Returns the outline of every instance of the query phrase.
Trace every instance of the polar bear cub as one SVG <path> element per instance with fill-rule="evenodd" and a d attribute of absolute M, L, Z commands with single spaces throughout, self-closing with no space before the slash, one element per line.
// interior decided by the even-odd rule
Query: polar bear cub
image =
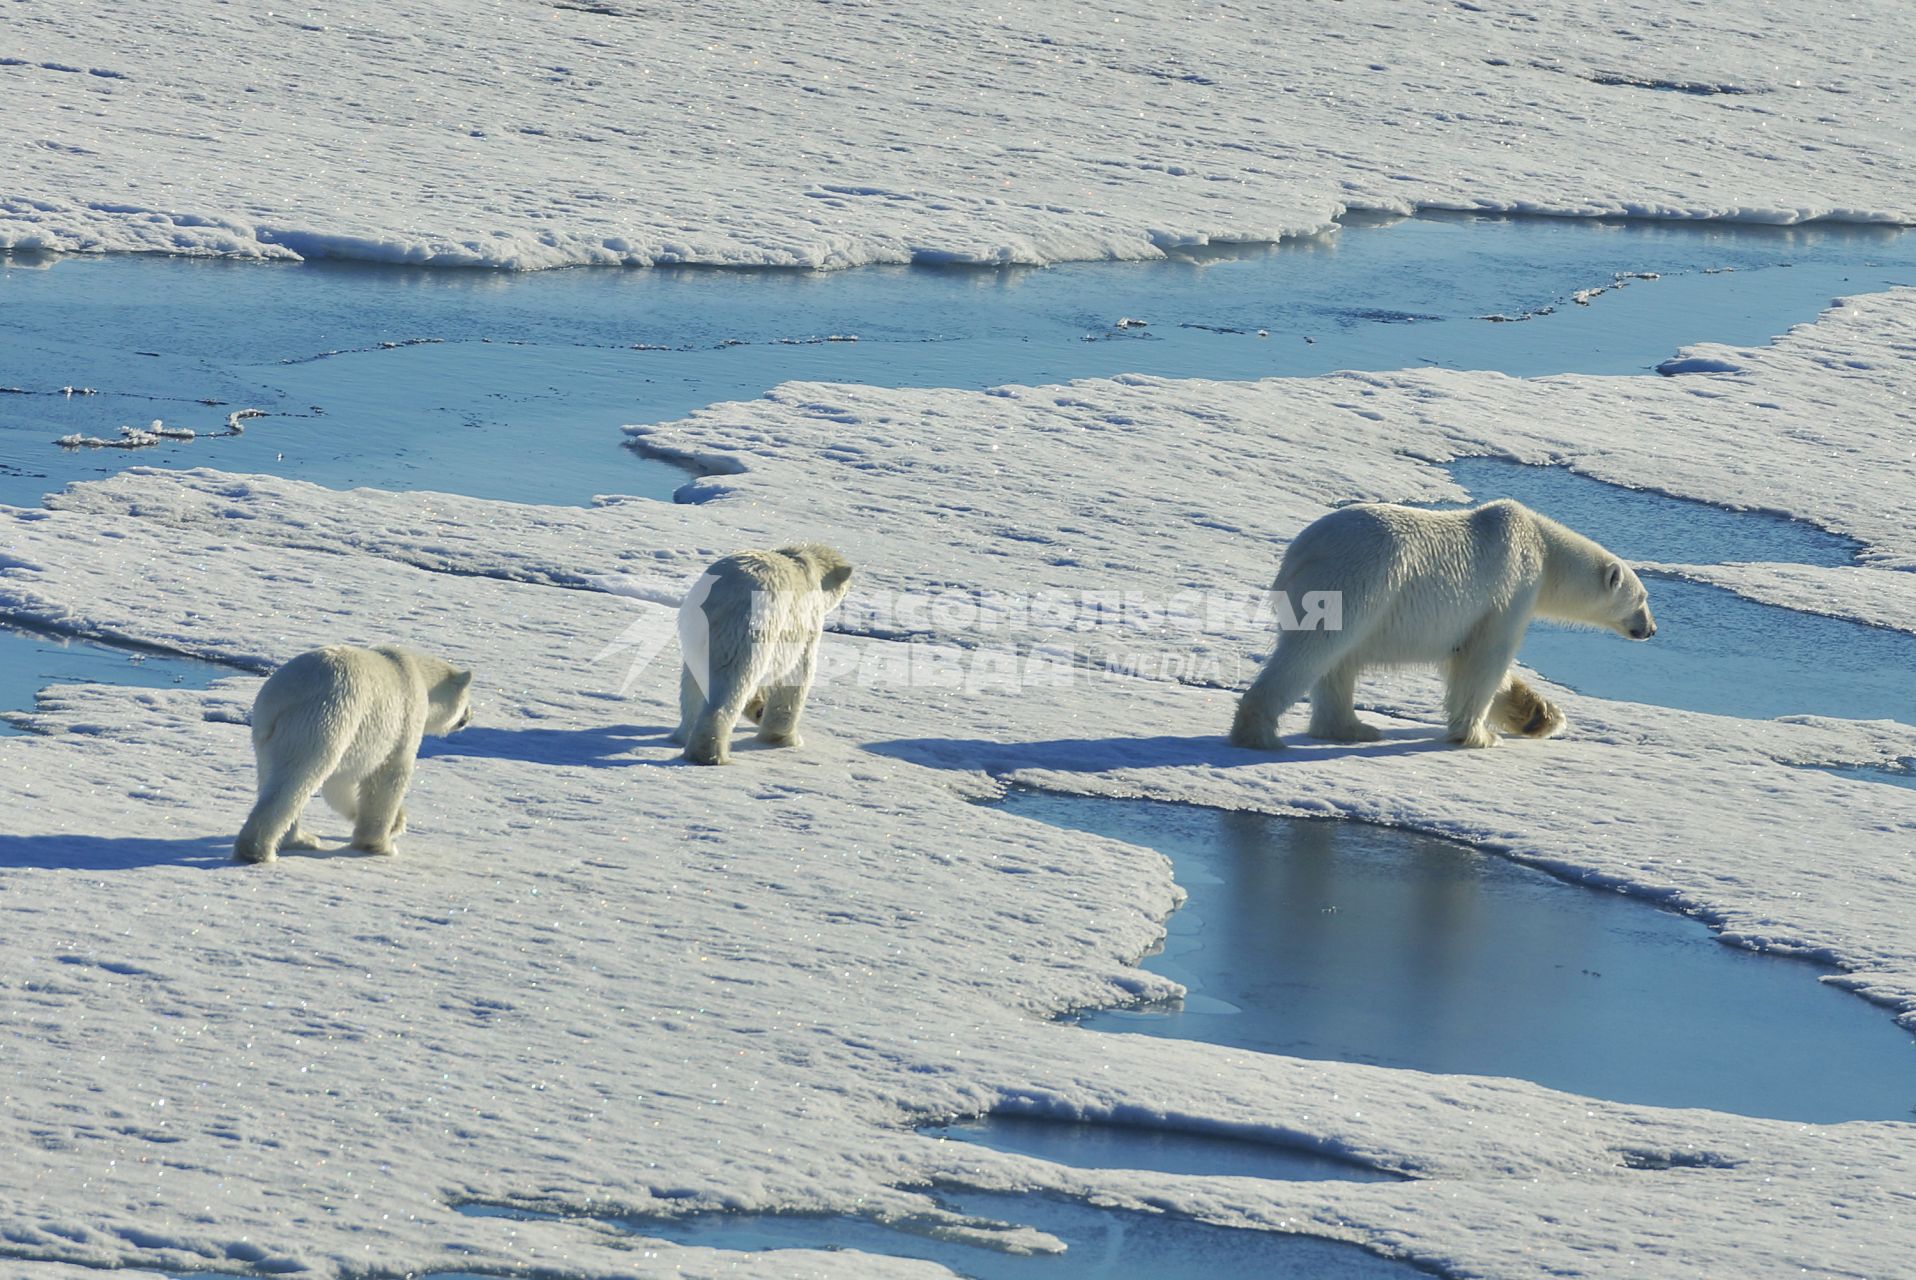
<path fill-rule="evenodd" d="M 769 551 L 747 550 L 719 559 L 704 573 L 682 604 L 678 619 L 683 660 L 680 685 L 681 720 L 671 740 L 683 746 L 685 758 L 700 764 L 728 764 L 732 731 L 742 714 L 759 720 L 758 740 L 773 747 L 802 745 L 796 729 L 813 676 L 825 615 L 842 601 L 850 584 L 852 567 L 835 549 L 819 544 L 802 544 Z"/>
<path fill-rule="evenodd" d="M 1354 715 L 1353 695 L 1360 672 L 1375 666 L 1435 664 L 1447 677 L 1446 708 L 1450 740 L 1472 748 L 1497 745 L 1495 729 L 1537 737 L 1548 737 L 1565 727 L 1562 713 L 1509 671 L 1532 616 L 1609 629 L 1635 640 L 1647 640 L 1656 630 L 1645 589 L 1630 567 L 1597 543 L 1509 499 L 1468 510 L 1437 512 L 1388 504 L 1358 504 L 1327 514 L 1303 530 L 1285 552 L 1273 587 L 1276 593 L 1330 592 L 1341 599 L 1341 626 L 1281 631 L 1275 651 L 1240 701 L 1229 739 L 1238 746 L 1276 749 L 1279 717 L 1309 690 L 1312 704 L 1310 735 L 1338 741 L 1372 741 L 1381 735 Z"/>
<path fill-rule="evenodd" d="M 301 829 L 299 819 L 306 802 L 319 789 L 332 809 L 355 823 L 351 847 L 380 855 L 394 852 L 393 840 L 406 826 L 402 804 L 423 734 L 444 735 L 470 723 L 469 692 L 472 673 L 432 657 L 395 646 L 367 649 L 341 645 L 312 650 L 290 660 L 267 679 L 256 696 L 251 721 L 258 774 L 258 799 L 235 844 L 235 859 L 244 862 L 271 862 L 280 849 L 317 849 L 319 842 Z"/>

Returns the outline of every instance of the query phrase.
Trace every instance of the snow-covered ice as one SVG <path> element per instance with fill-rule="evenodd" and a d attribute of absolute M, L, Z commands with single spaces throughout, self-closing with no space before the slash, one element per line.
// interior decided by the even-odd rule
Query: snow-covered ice
<path fill-rule="evenodd" d="M 611 496 L 585 510 L 141 467 L 0 513 L 0 615 L 261 670 L 319 642 L 415 641 L 479 670 L 478 722 L 422 759 L 399 857 L 289 856 L 265 871 L 227 861 L 252 792 L 245 674 L 204 689 L 56 685 L 0 751 L 0 1272 L 70 1280 L 103 1267 L 332 1275 L 466 1270 L 571 1275 L 945 1275 L 936 1265 L 858 1253 L 741 1254 L 668 1245 L 584 1221 L 470 1216 L 468 1201 L 601 1215 L 801 1210 L 961 1224 L 929 1197 L 938 1185 L 1025 1192 L 1349 1241 L 1458 1276 L 1899 1275 L 1916 1252 L 1916 1125 L 1809 1125 L 1590 1100 L 1514 1079 L 1428 1074 L 1075 1029 L 1055 1014 L 1176 994 L 1137 964 L 1183 896 L 1160 855 L 975 805 L 1008 784 L 1390 823 L 1449 836 L 1700 916 L 1735 945 L 1817 958 L 1902 1027 L 1916 1030 L 1916 792 L 1803 766 L 1883 765 L 1916 756 L 1916 726 L 1895 720 L 1739 719 L 1561 692 L 1573 733 L 1491 752 L 1235 751 L 1221 742 L 1234 693 L 1270 636 L 1229 608 L 1200 628 L 1158 604 L 1254 596 L 1292 533 L 1336 502 L 1462 500 L 1440 463 L 1485 454 L 1811 523 L 1860 544 L 1856 564 L 1660 564 L 1764 603 L 1916 632 L 1916 289 L 1854 296 L 1767 346 L 1696 345 L 1645 376 L 1532 378 L 1428 369 L 1235 383 L 1136 376 L 978 391 L 799 384 L 629 431 L 633 445 L 706 472 L 678 504 Z M 313 9 L 15 0 L 0 31 L 0 248 L 346 258 L 434 265 L 1008 263 L 1127 258 L 1323 231 L 1354 210 L 1451 209 L 1764 222 L 1916 222 L 1911 11 L 1816 1 L 1698 5 L 1347 0 L 1339 5 L 950 7 L 352 0 Z M 675 764 L 672 603 L 693 572 L 726 550 L 804 538 L 834 542 L 860 566 L 798 752 L 749 752 L 723 771 Z M 1405 1178 L 1306 1182 L 1079 1167 L 920 1136 L 917 1125 L 991 1112 L 1157 1126 L 1300 1145 Z M 1397 733 L 1433 732 L 1434 682 L 1409 674 L 1365 686 L 1366 714 Z M 1097 669 L 1150 652 L 1190 659 L 1180 680 Z M 1086 592 L 1147 605 L 1084 633 Z M 1014 1221 L 984 1232 L 1009 1248 L 1047 1248 L 1043 1234 Z"/>
<path fill-rule="evenodd" d="M 1153 257 L 1179 245 L 1271 240 L 1327 228 L 1344 210 L 1434 208 L 1761 221 L 1916 221 L 1916 145 L 1901 114 L 1911 92 L 1916 14 L 1827 0 L 1687 6 L 1542 0 L 1515 10 L 1442 0 L 1354 0 L 1332 5 L 1165 6 L 1131 0 L 1085 7 L 1054 0 L 972 10 L 939 5 L 555 3 L 550 0 L 348 0 L 305 11 L 137 0 L 90 6 L 16 0 L 0 38 L 0 93 L 8 119 L 0 155 L 0 245 L 73 251 L 126 250 L 539 268 L 579 263 L 840 266 L 900 261 L 993 263 Z"/>
<path fill-rule="evenodd" d="M 994 645 L 1053 642 L 1041 617 L 895 608 L 896 592 L 1261 591 L 1288 532 L 1347 498 L 1461 498 L 1437 462 L 1489 452 L 1708 500 L 1793 514 L 1861 540 L 1864 569 L 1740 566 L 1731 587 L 1803 605 L 1827 574 L 1889 574 L 1916 560 L 1909 403 L 1912 294 L 1856 297 L 1769 347 L 1731 352 L 1739 374 L 1531 380 L 1427 371 L 1229 384 L 1127 378 L 989 393 L 794 385 L 635 435 L 714 471 L 687 505 L 616 499 L 586 510 L 316 487 L 272 478 L 138 470 L 59 494 L 49 510 L 6 509 L 0 610 L 55 625 L 258 666 L 323 641 L 425 640 L 481 672 L 478 722 L 423 760 L 397 859 L 288 857 L 265 874 L 224 861 L 249 800 L 244 677 L 201 691 L 60 687 L 42 698 L 31 737 L 0 740 L 8 963 L 0 988 L 10 1043 L 0 1147 L 33 1155 L 0 1168 L 7 1253 L 98 1265 L 547 1270 L 567 1274 L 931 1274 L 923 1265 L 860 1255 L 727 1257 L 558 1222 L 469 1218 L 451 1207 L 469 1199 L 608 1212 L 798 1209 L 935 1216 L 927 1184 L 1033 1189 L 1350 1240 L 1461 1275 L 1895 1274 L 1916 1242 L 1905 1207 L 1916 1151 L 1905 1123 L 1810 1126 L 1591 1101 L 1514 1080 L 1420 1074 L 1073 1029 L 1047 1014 L 1167 994 L 1134 964 L 1181 896 L 1157 854 L 974 806 L 1005 782 L 1386 822 L 1451 835 L 1703 916 L 1735 944 L 1819 957 L 1904 1026 L 1916 1026 L 1915 794 L 1797 765 L 1888 762 L 1916 754 L 1916 728 L 1889 721 L 1739 720 L 1566 694 L 1571 736 L 1490 751 L 1238 753 L 1222 743 L 1230 690 L 1085 671 L 1021 691 L 962 677 Z M 800 752 L 749 752 L 730 770 L 674 766 L 671 599 L 717 550 L 807 536 L 836 542 L 860 564 L 864 613 L 850 601 Z M 1071 1168 L 917 1136 L 915 1123 L 995 1109 L 1122 1120 L 1302 1143 L 1414 1177 L 1407 1182 L 1291 1182 Z M 1371 714 L 1391 729 L 1433 731 L 1434 683 L 1411 675 L 1366 689 Z M 1229 622 L 1200 636 L 1147 625 L 1121 638 L 1250 660 L 1269 637 Z M 622 698 L 629 656 L 658 651 Z"/>

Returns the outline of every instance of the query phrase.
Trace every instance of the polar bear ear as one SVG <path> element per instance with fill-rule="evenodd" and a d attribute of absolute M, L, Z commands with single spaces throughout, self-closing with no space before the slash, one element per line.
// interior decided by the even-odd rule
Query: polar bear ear
<path fill-rule="evenodd" d="M 1623 567 L 1620 561 L 1610 559 L 1605 568 L 1605 583 L 1607 591 L 1615 591 L 1621 585 L 1623 573 Z"/>
<path fill-rule="evenodd" d="M 451 685 L 457 691 L 464 691 L 470 686 L 474 673 L 469 669 L 454 674 L 451 678 Z"/>
<path fill-rule="evenodd" d="M 827 592 L 837 592 L 843 590 L 849 583 L 853 570 L 849 564 L 840 564 L 828 570 L 821 580 L 821 588 Z"/>

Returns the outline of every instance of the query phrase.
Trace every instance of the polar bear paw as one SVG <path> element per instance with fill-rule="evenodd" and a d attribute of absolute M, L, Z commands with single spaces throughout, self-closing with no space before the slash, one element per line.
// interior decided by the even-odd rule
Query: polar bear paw
<path fill-rule="evenodd" d="M 247 864 L 262 864 L 276 861 L 276 854 L 274 850 L 262 846 L 243 837 L 235 843 L 234 856 L 235 861 Z"/>
<path fill-rule="evenodd" d="M 726 765 L 731 763 L 729 745 L 712 736 L 694 734 L 684 746 L 683 758 L 695 764 L 713 766 Z"/>
<path fill-rule="evenodd" d="M 1550 738 L 1562 733 L 1568 724 L 1562 710 L 1513 674 L 1508 679 L 1493 701 L 1489 719 L 1505 732 L 1531 738 Z"/>
<path fill-rule="evenodd" d="M 1275 724 L 1258 724 L 1241 717 L 1233 725 L 1228 738 L 1231 745 L 1246 749 L 1272 751 L 1283 749 L 1283 745 Z"/>
<path fill-rule="evenodd" d="M 1313 718 L 1308 731 L 1311 737 L 1328 741 L 1350 743 L 1364 743 L 1381 741 L 1383 735 L 1381 731 L 1352 715 Z"/>
<path fill-rule="evenodd" d="M 1450 741 L 1466 748 L 1491 748 L 1500 745 L 1500 737 L 1483 723 L 1479 722 L 1464 729 L 1453 729 L 1448 737 Z"/>

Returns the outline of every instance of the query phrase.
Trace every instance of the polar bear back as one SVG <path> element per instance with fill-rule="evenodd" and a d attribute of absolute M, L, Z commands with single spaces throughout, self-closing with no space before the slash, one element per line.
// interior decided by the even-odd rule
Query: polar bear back
<path fill-rule="evenodd" d="M 310 750 L 318 743 L 340 753 L 333 771 L 355 777 L 371 773 L 400 746 L 417 743 L 423 732 L 439 731 L 435 693 L 458 672 L 440 660 L 391 646 L 370 649 L 337 645 L 304 652 L 281 666 L 264 682 L 253 704 L 252 733 L 256 750 L 273 755 Z"/>
<path fill-rule="evenodd" d="M 719 559 L 708 568 L 678 617 L 681 640 L 687 655 L 703 655 L 715 667 L 744 663 L 747 650 L 755 651 L 754 665 L 783 670 L 822 628 L 824 617 L 846 594 L 851 568 L 836 551 L 815 543 L 775 549 L 742 551 Z"/>

